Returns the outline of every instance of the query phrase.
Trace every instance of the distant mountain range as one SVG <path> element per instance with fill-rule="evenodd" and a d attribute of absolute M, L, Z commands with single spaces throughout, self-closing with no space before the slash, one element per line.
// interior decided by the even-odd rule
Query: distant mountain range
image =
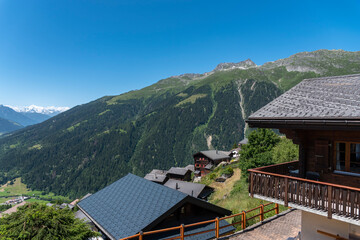
<path fill-rule="evenodd" d="M 249 132 L 244 120 L 252 113 L 304 79 L 309 78 L 360 73 L 360 52 L 348 52 L 341 50 L 319 50 L 314 52 L 304 52 L 293 55 L 288 58 L 257 65 L 249 59 L 238 63 L 221 63 L 213 70 L 206 73 L 193 73 L 170 77 L 142 89 L 115 96 L 106 96 L 86 104 L 75 107 L 58 115 L 47 121 L 17 131 L 0 139 L 0 183 L 20 175 L 29 187 L 73 197 L 96 191 L 130 172 L 141 176 L 153 169 L 167 169 L 173 166 L 184 166 L 193 162 L 192 154 L 201 150 L 212 149 L 228 150 Z"/>
<path fill-rule="evenodd" d="M 0 119 L 3 119 L 0 122 L 0 135 L 14 131 L 24 127 L 42 122 L 60 113 L 69 109 L 70 108 L 64 107 L 58 107 L 60 108 L 52 107 L 41 107 L 33 105 L 26 107 L 16 107 L 0 105 Z"/>

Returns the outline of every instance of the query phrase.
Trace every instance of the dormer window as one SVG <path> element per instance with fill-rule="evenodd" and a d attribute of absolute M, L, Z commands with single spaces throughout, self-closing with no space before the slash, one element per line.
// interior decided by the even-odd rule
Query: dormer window
<path fill-rule="evenodd" d="M 346 142 L 336 142 L 335 157 L 335 169 L 339 171 L 344 171 L 349 172 L 360 173 L 360 143 Z"/>

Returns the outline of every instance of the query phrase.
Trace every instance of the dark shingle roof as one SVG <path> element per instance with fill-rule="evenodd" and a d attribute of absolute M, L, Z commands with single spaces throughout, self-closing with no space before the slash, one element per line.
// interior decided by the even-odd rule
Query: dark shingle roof
<path fill-rule="evenodd" d="M 190 171 L 189 169 L 177 167 L 172 167 L 166 172 L 169 174 L 182 175 L 182 176 L 186 175 L 187 172 Z"/>
<path fill-rule="evenodd" d="M 191 165 L 186 165 L 188 166 L 184 167 L 192 172 L 196 171 L 195 170 L 195 166 L 190 164 Z"/>
<path fill-rule="evenodd" d="M 238 143 L 242 145 L 244 144 L 248 144 L 248 138 L 245 138 Z"/>
<path fill-rule="evenodd" d="M 265 106 L 251 115 L 247 121 L 251 122 L 251 120 L 262 119 L 360 119 L 360 74 L 350 75 L 342 76 L 306 79 Z"/>
<path fill-rule="evenodd" d="M 200 153 L 213 160 L 229 159 L 231 158 L 227 155 L 222 152 L 224 151 L 212 150 L 208 150 L 204 151 L 200 151 L 200 152 L 193 155 L 196 155 Z"/>
<path fill-rule="evenodd" d="M 197 198 L 202 192 L 206 186 L 207 185 L 195 183 L 182 181 L 170 179 L 164 185 L 164 186 L 177 190 L 186 194 Z"/>
<path fill-rule="evenodd" d="M 108 234 L 117 239 L 123 238 L 137 233 L 143 229 L 162 215 L 175 205 L 184 199 L 186 195 L 182 193 L 160 185 L 131 174 L 129 174 L 87 198 L 81 201 L 78 205 L 96 221 Z"/>
<path fill-rule="evenodd" d="M 146 174 L 144 178 L 151 181 L 159 183 L 163 183 L 167 180 L 167 176 L 162 174 L 156 174 L 148 173 L 150 174 Z"/>
<path fill-rule="evenodd" d="M 102 231 L 112 239 L 119 239 L 136 234 L 141 231 L 146 231 L 160 222 L 173 211 L 186 202 L 189 202 L 220 214 L 227 215 L 232 213 L 227 210 L 187 195 L 183 193 L 161 185 L 152 182 L 129 173 L 128 175 L 122 178 L 78 203 L 78 205 L 95 224 L 102 229 Z"/>

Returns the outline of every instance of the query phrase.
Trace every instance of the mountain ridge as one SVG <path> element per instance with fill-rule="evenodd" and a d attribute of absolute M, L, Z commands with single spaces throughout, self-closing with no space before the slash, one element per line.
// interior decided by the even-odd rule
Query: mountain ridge
<path fill-rule="evenodd" d="M 39 124 L 31 126 L 8 135 L 0 140 L 0 182 L 20 175 L 27 185 L 32 188 L 73 197 L 98 190 L 129 172 L 142 176 L 154 168 L 165 169 L 175 166 L 183 166 L 192 162 L 192 153 L 209 148 L 227 149 L 242 139 L 249 130 L 244 121 L 249 115 L 304 79 L 324 76 L 360 73 L 360 52 L 341 52 L 337 54 L 323 50 L 311 57 L 314 53 L 298 55 L 298 61 L 291 60 L 243 69 L 238 68 L 217 71 L 207 75 L 182 75 L 166 78 L 140 90 L 132 91 L 120 95 L 108 96 L 75 107 Z M 313 66 L 314 71 L 288 71 L 286 65 L 294 67 L 302 67 Z M 330 64 L 323 59 L 332 60 Z"/>

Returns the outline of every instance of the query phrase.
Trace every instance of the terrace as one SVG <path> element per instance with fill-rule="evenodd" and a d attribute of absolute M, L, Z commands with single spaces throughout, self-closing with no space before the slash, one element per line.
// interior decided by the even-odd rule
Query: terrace
<path fill-rule="evenodd" d="M 299 168 L 299 161 L 293 161 L 291 162 L 268 166 L 249 170 L 249 194 L 253 197 L 282 204 L 286 206 L 292 207 L 320 215 L 350 223 L 360 226 L 360 215 L 359 211 L 360 207 L 360 188 L 353 187 L 345 185 L 337 184 L 327 181 L 312 180 L 314 175 L 311 171 L 304 178 L 296 176 Z"/>

